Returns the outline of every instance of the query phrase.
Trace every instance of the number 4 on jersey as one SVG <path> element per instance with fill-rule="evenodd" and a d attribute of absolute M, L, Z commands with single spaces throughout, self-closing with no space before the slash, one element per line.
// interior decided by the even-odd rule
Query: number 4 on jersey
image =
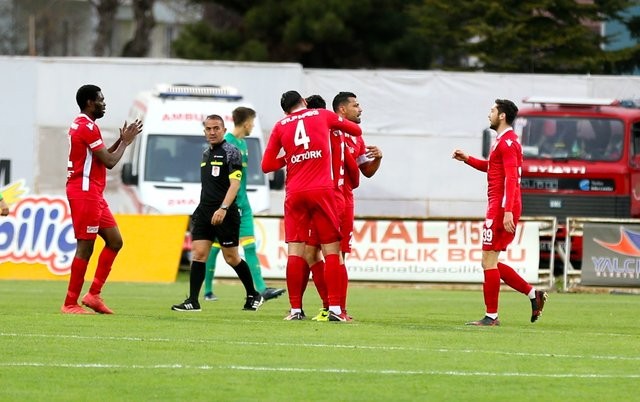
<path fill-rule="evenodd" d="M 305 128 L 303 120 L 299 120 L 297 125 L 296 128 L 294 139 L 294 143 L 297 147 L 298 146 L 302 145 L 303 146 L 305 150 L 309 149 L 309 142 L 311 141 L 307 134 Z"/>

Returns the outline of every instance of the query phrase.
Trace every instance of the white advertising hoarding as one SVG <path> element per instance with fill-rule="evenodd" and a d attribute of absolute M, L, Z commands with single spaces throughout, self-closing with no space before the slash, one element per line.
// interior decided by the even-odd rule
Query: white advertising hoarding
<path fill-rule="evenodd" d="M 356 219 L 354 226 L 353 247 L 346 260 L 350 280 L 483 283 L 481 263 L 481 246 L 482 220 L 418 220 Z M 255 223 L 257 246 L 264 278 L 286 278 L 287 245 L 284 241 L 284 228 L 282 219 L 277 217 L 256 217 Z M 539 224 L 535 222 L 520 222 L 514 240 L 506 252 L 501 253 L 501 260 L 513 268 L 529 283 L 538 283 L 539 253 Z M 235 272 L 225 263 L 220 253 L 217 261 L 216 277 L 236 277 Z"/>

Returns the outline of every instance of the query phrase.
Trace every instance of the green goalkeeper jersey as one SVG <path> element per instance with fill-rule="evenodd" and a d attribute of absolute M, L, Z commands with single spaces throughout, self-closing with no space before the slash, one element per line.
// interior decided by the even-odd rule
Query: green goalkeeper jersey
<path fill-rule="evenodd" d="M 245 140 L 236 138 L 231 132 L 227 132 L 224 137 L 227 142 L 239 149 L 242 156 L 242 173 L 241 184 L 237 194 L 236 203 L 239 209 L 250 207 L 246 188 L 247 186 L 247 175 L 248 153 L 248 148 Z"/>

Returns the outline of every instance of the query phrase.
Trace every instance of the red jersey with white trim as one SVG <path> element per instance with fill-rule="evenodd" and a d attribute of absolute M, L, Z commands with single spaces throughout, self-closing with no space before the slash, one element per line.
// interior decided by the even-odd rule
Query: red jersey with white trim
<path fill-rule="evenodd" d="M 106 184 L 106 166 L 93 153 L 105 147 L 100 130 L 96 123 L 84 114 L 80 114 L 74 120 L 69 130 L 68 136 L 70 145 L 67 172 L 67 179 L 66 190 L 68 198 L 102 199 Z"/>
<path fill-rule="evenodd" d="M 284 150 L 287 170 L 286 189 L 287 193 L 317 189 L 331 189 L 335 187 L 332 167 L 331 144 L 330 136 L 332 130 L 341 130 L 356 135 L 361 135 L 361 130 L 358 125 L 342 118 L 330 111 L 323 109 L 301 109 L 290 114 L 275 124 L 265 150 L 263 161 L 263 168 L 274 161 L 281 149 Z"/>
<path fill-rule="evenodd" d="M 333 130 L 331 133 L 330 139 L 332 162 L 332 170 L 335 188 L 339 191 L 342 191 L 345 181 L 345 167 L 344 162 L 345 152 L 344 135 L 342 131 L 338 130 Z"/>
<path fill-rule="evenodd" d="M 354 158 L 358 167 L 362 164 L 373 159 L 366 157 L 366 148 L 364 140 L 361 135 L 358 137 L 347 134 L 345 136 L 345 152 L 349 152 Z M 345 176 L 345 196 L 352 196 L 353 189 L 358 187 L 359 181 L 355 184 L 353 178 L 352 180 L 353 175 L 360 175 L 359 169 L 357 172 L 348 172 Z"/>
<path fill-rule="evenodd" d="M 494 213 L 499 211 L 507 206 L 521 206 L 521 201 L 520 182 L 522 169 L 523 157 L 522 148 L 513 129 L 509 129 L 499 135 L 491 150 L 488 160 L 487 174 L 488 186 L 487 192 L 488 198 L 488 203 L 487 216 L 494 216 Z M 513 171 L 516 176 L 509 178 L 514 181 L 512 188 L 507 184 L 508 174 L 509 171 Z"/>

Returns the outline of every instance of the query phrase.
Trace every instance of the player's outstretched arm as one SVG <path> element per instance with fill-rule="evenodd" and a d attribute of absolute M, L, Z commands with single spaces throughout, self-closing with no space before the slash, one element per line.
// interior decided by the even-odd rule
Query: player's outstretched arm
<path fill-rule="evenodd" d="M 469 155 L 465 152 L 461 150 L 457 149 L 453 151 L 452 158 L 457 160 L 462 161 L 480 171 L 486 172 L 488 168 L 488 161 L 486 160 L 476 158 Z"/>
<path fill-rule="evenodd" d="M 278 170 L 283 167 L 286 163 L 284 158 L 278 158 L 278 154 L 279 154 L 282 147 L 279 139 L 279 135 L 275 127 L 272 131 L 263 155 L 261 166 L 262 169 L 265 174 Z"/>
<path fill-rule="evenodd" d="M 353 136 L 362 136 L 362 130 L 359 125 L 341 117 L 334 113 L 334 112 L 323 109 L 316 109 L 326 116 L 328 125 L 329 125 L 330 129 L 340 130 L 349 134 Z"/>
<path fill-rule="evenodd" d="M 455 149 L 452 154 L 452 158 L 457 160 L 460 161 L 466 162 L 468 160 L 469 156 L 467 153 L 462 150 L 458 149 Z"/>

